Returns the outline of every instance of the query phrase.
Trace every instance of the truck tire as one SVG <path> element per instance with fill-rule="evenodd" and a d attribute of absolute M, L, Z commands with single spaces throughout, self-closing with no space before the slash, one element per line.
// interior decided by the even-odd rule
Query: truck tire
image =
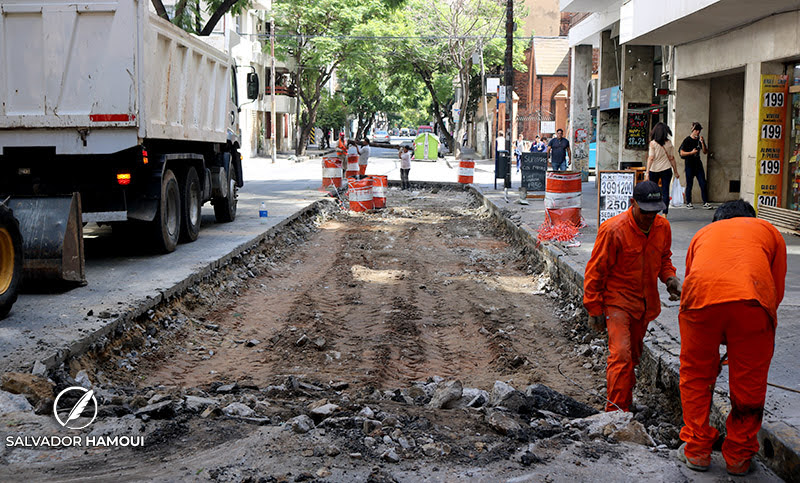
<path fill-rule="evenodd" d="M 4 318 L 9 312 L 13 304 L 16 300 L 21 283 L 23 259 L 22 240 L 18 223 L 10 209 L 4 205 L 0 205 L 0 319 Z"/>
<path fill-rule="evenodd" d="M 202 205 L 200 181 L 196 169 L 190 166 L 180 181 L 181 209 L 181 219 L 180 240 L 184 242 L 194 242 L 198 237 L 201 224 L 201 209 Z"/>
<path fill-rule="evenodd" d="M 159 206 L 154 219 L 150 224 L 153 245 L 156 250 L 164 253 L 168 253 L 174 251 L 178 243 L 181 229 L 181 204 L 180 187 L 174 174 L 171 169 L 166 169 L 162 178 L 161 187 L 161 194 L 159 202 Z"/>
<path fill-rule="evenodd" d="M 238 201 L 238 188 L 236 178 L 236 170 L 235 165 L 232 161 L 227 175 L 228 191 L 227 196 L 223 198 L 214 198 L 212 202 L 214 209 L 216 221 L 220 223 L 231 222 L 235 220 Z"/>

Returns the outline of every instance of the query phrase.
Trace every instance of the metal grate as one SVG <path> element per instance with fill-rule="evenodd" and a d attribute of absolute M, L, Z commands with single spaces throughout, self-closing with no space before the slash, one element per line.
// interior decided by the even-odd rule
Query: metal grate
<path fill-rule="evenodd" d="M 768 221 L 781 231 L 788 231 L 797 235 L 800 235 L 800 211 L 789 210 L 787 209 L 760 205 L 758 209 L 758 218 Z"/>

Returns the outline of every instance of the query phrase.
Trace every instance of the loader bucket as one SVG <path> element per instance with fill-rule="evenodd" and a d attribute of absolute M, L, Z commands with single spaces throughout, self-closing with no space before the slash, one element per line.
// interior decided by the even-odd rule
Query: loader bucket
<path fill-rule="evenodd" d="M 17 197 L 10 200 L 9 205 L 18 221 L 23 243 L 23 281 L 61 281 L 85 283 L 84 258 L 80 196 L 77 192 L 69 196 L 33 197 Z"/>

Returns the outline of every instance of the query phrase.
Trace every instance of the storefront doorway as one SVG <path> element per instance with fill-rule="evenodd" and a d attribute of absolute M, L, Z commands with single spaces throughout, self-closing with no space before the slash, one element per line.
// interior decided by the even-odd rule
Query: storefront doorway
<path fill-rule="evenodd" d="M 709 144 L 710 152 L 706 159 L 706 171 L 709 200 L 715 202 L 721 202 L 739 199 L 742 164 L 742 142 L 739 136 L 743 136 L 744 96 L 745 76 L 743 72 L 723 76 L 715 77 L 710 80 L 709 121 L 706 132 L 701 133 Z M 687 133 L 678 133 L 676 137 L 678 144 Z"/>

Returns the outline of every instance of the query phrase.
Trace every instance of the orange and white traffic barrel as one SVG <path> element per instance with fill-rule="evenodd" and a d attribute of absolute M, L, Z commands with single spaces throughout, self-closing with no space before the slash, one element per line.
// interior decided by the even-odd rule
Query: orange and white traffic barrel
<path fill-rule="evenodd" d="M 556 224 L 560 222 L 567 222 L 577 226 L 582 225 L 581 212 L 581 172 L 547 172 L 546 177 L 546 184 L 544 204 L 547 218 L 550 224 Z"/>
<path fill-rule="evenodd" d="M 359 156 L 357 155 L 351 155 L 347 157 L 347 162 L 345 174 L 346 177 L 349 178 L 357 176 L 359 173 L 359 168 L 358 164 Z"/>
<path fill-rule="evenodd" d="M 458 175 L 458 182 L 464 184 L 469 184 L 473 183 L 474 170 L 475 162 L 470 160 L 461 160 L 459 164 Z"/>
<path fill-rule="evenodd" d="M 376 209 L 381 209 L 386 207 L 386 194 L 388 186 L 388 176 L 371 175 L 372 181 L 373 207 Z"/>
<path fill-rule="evenodd" d="M 353 178 L 348 178 L 349 188 L 348 193 L 350 210 L 357 212 L 362 212 L 372 210 L 374 206 L 373 201 L 373 191 L 372 179 L 368 178 L 357 180 Z"/>
<path fill-rule="evenodd" d="M 322 188 L 333 186 L 338 189 L 341 185 L 342 177 L 342 172 L 340 159 L 335 156 L 327 156 L 322 158 Z"/>

